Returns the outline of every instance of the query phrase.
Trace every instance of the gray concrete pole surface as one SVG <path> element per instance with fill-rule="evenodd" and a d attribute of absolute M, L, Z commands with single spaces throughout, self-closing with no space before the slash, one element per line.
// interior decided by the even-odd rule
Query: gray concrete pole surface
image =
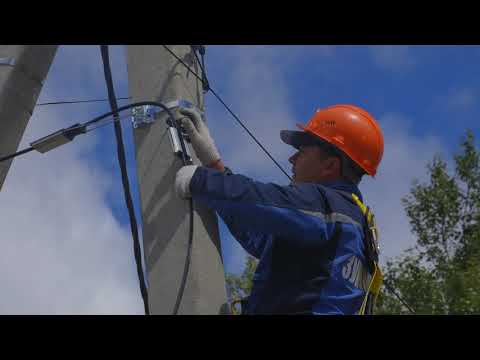
<path fill-rule="evenodd" d="M 54 45 L 0 45 L 0 157 L 17 152 L 17 149 L 34 108 L 58 46 Z M 0 191 L 8 172 L 12 160 L 0 162 Z"/>
<path fill-rule="evenodd" d="M 166 123 L 167 115 L 163 112 L 154 123 L 134 129 L 134 138 L 136 150 L 137 174 L 140 190 L 143 227 L 143 245 L 149 285 L 149 304 L 151 314 L 172 314 L 183 275 L 189 237 L 189 203 L 176 197 L 173 186 L 176 172 L 182 165 L 181 159 L 173 154 Z M 190 267 L 185 290 L 178 314 L 225 314 L 227 299 L 217 220 L 215 213 L 207 209 L 194 205 L 194 233 Z M 202 85 L 191 73 L 160 45 L 127 46 L 127 55 L 129 90 L 132 102 L 145 101 L 158 101 L 164 103 L 177 100 L 186 100 L 200 108 L 204 108 Z M 189 45 L 167 45 L 199 74 L 202 74 Z M 191 147 L 187 142 L 195 164 L 200 164 Z"/>

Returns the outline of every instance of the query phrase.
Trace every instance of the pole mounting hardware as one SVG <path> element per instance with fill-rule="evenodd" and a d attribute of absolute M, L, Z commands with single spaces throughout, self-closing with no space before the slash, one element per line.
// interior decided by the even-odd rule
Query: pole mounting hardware
<path fill-rule="evenodd" d="M 132 124 L 135 129 L 153 123 L 157 119 L 159 114 L 160 114 L 166 111 L 161 108 L 155 106 L 149 105 L 144 106 L 136 107 L 132 109 Z M 181 99 L 179 100 L 175 100 L 165 103 L 165 105 L 168 109 L 183 108 L 193 108 L 200 112 L 203 117 L 203 112 L 199 109 L 193 104 L 186 100 Z"/>
<path fill-rule="evenodd" d="M 155 122 L 159 115 L 166 111 L 162 108 L 150 105 L 143 106 L 132 108 L 132 120 L 133 128 L 135 129 L 147 126 Z M 183 153 L 181 143 L 183 141 L 185 145 L 187 159 L 191 161 L 191 156 L 187 142 L 189 142 L 188 136 L 182 131 L 182 139 L 180 139 L 175 126 L 172 122 L 174 119 L 168 118 L 166 122 L 168 127 L 169 136 L 173 152 L 181 158 Z M 186 100 L 180 99 L 181 100 L 176 100 L 165 103 L 165 105 L 168 109 L 183 108 L 193 108 L 200 112 L 203 118 L 204 113 L 193 104 Z"/>

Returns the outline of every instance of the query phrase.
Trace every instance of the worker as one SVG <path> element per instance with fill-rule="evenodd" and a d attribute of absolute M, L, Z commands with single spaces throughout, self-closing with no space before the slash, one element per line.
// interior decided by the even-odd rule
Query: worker
<path fill-rule="evenodd" d="M 370 266 L 372 255 L 366 239 L 369 227 L 361 193 L 358 187 L 363 175 L 375 176 L 383 154 L 383 134 L 377 122 L 367 111 L 352 105 L 335 105 L 316 111 L 306 125 L 297 125 L 301 131 L 281 130 L 280 139 L 297 150 L 289 159 L 293 175 L 291 184 L 284 186 L 256 181 L 243 175 L 235 174 L 225 166 L 201 115 L 195 109 L 183 109 L 179 112 L 186 117 L 179 120 L 187 133 L 202 166 L 192 165 L 182 167 L 177 173 L 175 187 L 177 194 L 184 199 L 192 197 L 195 202 L 217 211 L 235 238 L 247 252 L 259 260 L 253 279 L 252 290 L 241 312 L 245 314 L 353 314 L 366 313 L 365 304 L 374 273 Z"/>

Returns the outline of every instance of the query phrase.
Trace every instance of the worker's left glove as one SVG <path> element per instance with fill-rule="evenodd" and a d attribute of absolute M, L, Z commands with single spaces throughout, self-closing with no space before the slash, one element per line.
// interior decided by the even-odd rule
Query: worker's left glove
<path fill-rule="evenodd" d="M 179 120 L 189 136 L 192 146 L 202 165 L 207 166 L 211 166 L 220 159 L 220 155 L 210 134 L 207 126 L 201 117 L 201 115 L 197 110 L 190 108 L 179 109 L 180 114 L 187 116 Z"/>
<path fill-rule="evenodd" d="M 184 199 L 191 198 L 190 183 L 193 176 L 198 166 L 196 165 L 187 165 L 179 169 L 176 175 L 175 184 L 175 191 L 178 197 Z"/>

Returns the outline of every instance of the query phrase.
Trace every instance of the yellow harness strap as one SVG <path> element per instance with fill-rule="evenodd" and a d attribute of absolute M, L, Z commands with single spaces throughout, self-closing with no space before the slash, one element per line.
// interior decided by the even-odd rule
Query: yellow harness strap
<path fill-rule="evenodd" d="M 374 306 L 376 302 L 383 280 L 383 275 L 377 261 L 373 260 L 374 272 L 367 291 L 365 295 L 364 300 L 360 309 L 359 315 L 365 315 L 367 309 L 367 305 L 370 310 L 368 313 L 371 314 Z M 367 244 L 367 246 L 371 246 L 375 247 L 374 251 L 378 252 L 378 239 L 379 237 L 378 230 L 375 223 L 375 219 L 373 214 L 368 207 L 363 204 L 360 199 L 356 195 L 352 193 L 352 197 L 355 202 L 359 207 L 366 218 L 368 227 L 372 237 L 373 244 Z"/>
<path fill-rule="evenodd" d="M 242 313 L 241 305 L 242 299 L 234 299 L 231 303 L 231 314 L 234 315 L 241 315 Z M 236 306 L 238 304 L 240 304 L 240 310 L 238 310 Z"/>

